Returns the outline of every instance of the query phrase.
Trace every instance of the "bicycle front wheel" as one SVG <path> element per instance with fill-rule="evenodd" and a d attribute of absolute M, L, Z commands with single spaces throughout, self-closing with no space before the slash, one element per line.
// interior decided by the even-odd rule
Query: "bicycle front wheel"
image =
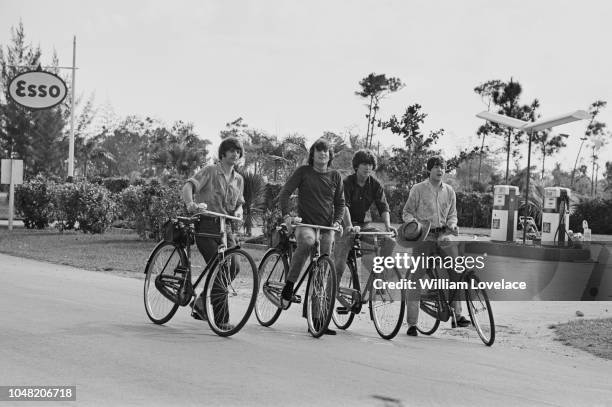
<path fill-rule="evenodd" d="M 354 319 L 355 315 L 352 308 L 354 305 L 354 295 L 356 290 L 358 294 L 360 289 L 357 271 L 354 267 L 353 262 L 347 263 L 339 281 L 338 280 L 337 306 L 334 306 L 332 317 L 333 321 L 337 328 L 344 330 L 349 328 Z M 338 300 L 341 298 L 345 302 L 351 305 L 347 308 L 343 303 Z"/>
<path fill-rule="evenodd" d="M 335 270 L 332 262 L 326 254 L 317 259 L 316 263 L 310 268 L 310 272 L 307 289 L 307 297 L 306 314 L 309 330 L 312 336 L 317 338 L 324 334 L 328 327 L 331 320 L 336 294 L 337 287 Z"/>
<path fill-rule="evenodd" d="M 485 345 L 490 346 L 492 345 L 495 339 L 495 328 L 492 310 L 490 304 L 486 291 L 480 288 L 471 288 L 472 287 L 477 287 L 480 280 L 476 275 L 470 276 L 470 289 L 465 290 L 467 306 L 472 323 L 481 339 Z"/>
<path fill-rule="evenodd" d="M 175 314 L 179 306 L 175 300 L 178 296 L 178 294 L 186 268 L 187 260 L 184 250 L 177 246 L 169 242 L 161 241 L 154 249 L 149 257 L 145 270 L 144 297 L 144 303 L 146 312 L 150 320 L 157 324 L 163 324 L 169 321 Z"/>
<path fill-rule="evenodd" d="M 255 305 L 255 314 L 257 319 L 262 326 L 269 327 L 277 320 L 283 310 L 277 305 L 280 304 L 280 297 L 285 281 L 289 266 L 287 260 L 283 255 L 282 251 L 278 250 L 272 250 L 265 254 L 259 266 L 259 288 Z"/>
<path fill-rule="evenodd" d="M 419 310 L 416 328 L 421 334 L 428 335 L 432 335 L 438 328 L 440 324 L 439 316 L 440 302 L 440 293 L 436 290 L 430 290 L 430 291 L 421 295 L 419 306 Z M 428 279 L 434 279 L 435 277 L 430 270 L 427 270 L 426 275 Z"/>
<path fill-rule="evenodd" d="M 209 325 L 214 332 L 221 336 L 230 336 L 238 332 L 245 324 L 249 318 L 254 307 L 257 294 L 258 284 L 257 269 L 253 260 L 249 254 L 241 249 L 230 249 L 225 252 L 223 257 L 207 277 L 204 290 L 205 302 Z"/>
<path fill-rule="evenodd" d="M 371 318 L 378 333 L 383 339 L 389 340 L 396 336 L 400 329 L 403 320 L 405 309 L 405 290 L 397 287 L 401 284 L 401 275 L 395 267 L 392 269 L 387 269 L 376 276 L 371 287 L 370 308 Z"/>

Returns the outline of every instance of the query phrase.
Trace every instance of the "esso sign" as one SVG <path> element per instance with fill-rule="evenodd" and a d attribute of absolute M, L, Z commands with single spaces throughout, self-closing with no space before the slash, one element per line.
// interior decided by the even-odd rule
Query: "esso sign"
<path fill-rule="evenodd" d="M 67 94 L 67 87 L 64 81 L 58 76 L 49 72 L 39 71 L 30 71 L 18 75 L 9 83 L 9 95 L 14 102 L 24 107 L 32 109 L 44 109 L 54 107 L 63 101 Z"/>

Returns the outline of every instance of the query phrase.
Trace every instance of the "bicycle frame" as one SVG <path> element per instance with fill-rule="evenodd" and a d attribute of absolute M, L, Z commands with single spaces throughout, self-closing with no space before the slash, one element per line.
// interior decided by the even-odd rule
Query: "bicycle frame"
<path fill-rule="evenodd" d="M 393 232 L 360 232 L 355 234 L 354 242 L 353 246 L 349 252 L 347 263 L 351 263 L 356 271 L 358 268 L 358 260 L 357 252 L 365 250 L 361 248 L 361 235 L 371 235 L 374 239 L 374 249 L 367 249 L 367 251 L 372 251 L 378 256 L 380 253 L 380 248 L 378 245 L 378 236 L 392 236 Z M 370 271 L 368 279 L 362 293 L 357 287 L 356 291 L 360 294 L 360 304 L 362 305 L 368 302 L 369 298 L 368 294 L 371 295 L 374 281 L 376 277 L 374 273 Z M 342 305 L 350 310 L 354 304 L 347 302 L 342 296 L 338 296 L 337 299 Z"/>

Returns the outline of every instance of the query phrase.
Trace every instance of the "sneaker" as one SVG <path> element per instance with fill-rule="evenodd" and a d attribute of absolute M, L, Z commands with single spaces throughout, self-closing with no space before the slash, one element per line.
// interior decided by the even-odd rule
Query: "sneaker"
<path fill-rule="evenodd" d="M 281 305 L 284 310 L 288 309 L 292 301 L 293 295 L 294 283 L 289 281 L 288 281 L 283 288 L 282 292 L 281 293 Z"/>
<path fill-rule="evenodd" d="M 418 332 L 416 326 L 410 326 L 407 331 L 407 335 L 410 336 L 418 336 Z"/>
<path fill-rule="evenodd" d="M 460 316 L 457 320 L 456 322 L 458 327 L 467 327 L 471 325 L 471 321 L 463 316 Z"/>
<path fill-rule="evenodd" d="M 207 321 L 208 319 L 205 311 L 202 297 L 201 296 L 191 302 L 190 306 L 192 307 L 192 311 L 191 315 L 194 319 L 198 320 Z"/>

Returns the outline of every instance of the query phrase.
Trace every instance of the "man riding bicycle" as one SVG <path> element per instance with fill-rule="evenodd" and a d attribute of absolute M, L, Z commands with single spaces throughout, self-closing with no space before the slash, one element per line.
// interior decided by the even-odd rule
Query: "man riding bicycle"
<path fill-rule="evenodd" d="M 182 190 L 182 197 L 189 211 L 194 212 L 203 209 L 238 217 L 242 217 L 244 200 L 243 196 L 244 186 L 243 177 L 234 169 L 238 161 L 243 155 L 244 151 L 242 144 L 238 139 L 231 137 L 223 140 L 220 145 L 218 151 L 219 163 L 206 166 L 186 182 Z M 196 233 L 207 233 L 213 235 L 209 237 L 196 237 L 195 242 L 204 259 L 208 263 L 214 257 L 221 242 L 217 235 L 221 232 L 218 218 L 202 216 L 196 227 Z M 224 299 L 213 303 L 215 314 L 215 321 L 219 324 L 227 323 L 227 296 L 219 283 L 218 289 L 213 288 L 213 293 Z M 192 317 L 196 319 L 206 320 L 207 316 L 205 312 L 204 301 L 201 295 L 194 301 Z M 236 245 L 229 221 L 226 226 L 228 248 Z M 235 276 L 236 272 L 231 273 Z"/>
<path fill-rule="evenodd" d="M 336 232 L 334 254 L 335 258 L 334 262 L 339 282 L 345 269 L 348 254 L 353 244 L 353 237 L 350 231 L 356 226 L 360 227 L 361 231 L 368 232 L 379 232 L 377 228 L 369 226 L 365 219 L 371 206 L 374 202 L 384 222 L 385 231 L 397 233 L 396 229 L 390 225 L 390 211 L 383 187 L 379 181 L 372 175 L 377 166 L 376 158 L 370 150 L 359 150 L 353 156 L 352 163 L 355 173 L 346 177 L 343 182 L 344 189 L 345 207 L 343 222 L 345 230 L 344 236 L 341 232 Z M 378 243 L 381 247 L 380 255 L 384 257 L 391 255 L 395 246 L 393 239 L 383 237 Z M 374 250 L 365 250 L 362 259 L 366 271 L 372 271 L 374 255 Z M 366 243 L 363 248 L 370 249 L 374 243 L 371 236 L 364 236 L 361 243 Z M 367 281 L 366 277 L 360 281 Z"/>
<path fill-rule="evenodd" d="M 329 168 L 333 159 L 333 150 L 326 140 L 320 139 L 313 144 L 309 151 L 308 165 L 301 166 L 292 174 L 280 193 L 279 200 L 284 222 L 290 234 L 292 230 L 292 219 L 289 213 L 289 199 L 294 190 L 298 188 L 298 215 L 305 224 L 340 227 L 344 210 L 344 201 L 342 179 L 338 171 Z M 297 248 L 293 253 L 285 285 L 281 294 L 281 301 L 284 306 L 293 300 L 294 285 L 310 254 L 315 243 L 315 230 L 308 227 L 298 227 L 295 233 Z M 334 239 L 332 231 L 322 230 L 320 234 L 320 244 L 321 254 L 330 255 Z M 329 329 L 324 333 L 332 335 L 336 332 Z"/>
<path fill-rule="evenodd" d="M 426 166 L 429 175 L 428 179 L 413 186 L 409 193 L 409 197 L 403 209 L 403 219 L 404 223 L 428 221 L 432 225 L 424 241 L 413 244 L 413 256 L 422 254 L 426 256 L 435 250 L 437 244 L 445 254 L 456 257 L 458 250 L 457 246 L 449 236 L 458 233 L 457 223 L 456 196 L 452 186 L 441 181 L 446 169 L 446 163 L 443 157 L 437 155 L 428 159 Z M 412 289 L 408 291 L 407 310 L 407 322 L 409 326 L 407 333 L 410 337 L 418 335 L 416 326 L 419 312 L 421 293 L 420 289 Z M 461 314 L 461 306 L 460 301 L 454 301 L 453 306 L 458 326 L 463 327 L 469 326 L 471 322 Z M 414 281 L 418 281 L 424 276 L 425 268 L 419 266 L 410 277 Z"/>

